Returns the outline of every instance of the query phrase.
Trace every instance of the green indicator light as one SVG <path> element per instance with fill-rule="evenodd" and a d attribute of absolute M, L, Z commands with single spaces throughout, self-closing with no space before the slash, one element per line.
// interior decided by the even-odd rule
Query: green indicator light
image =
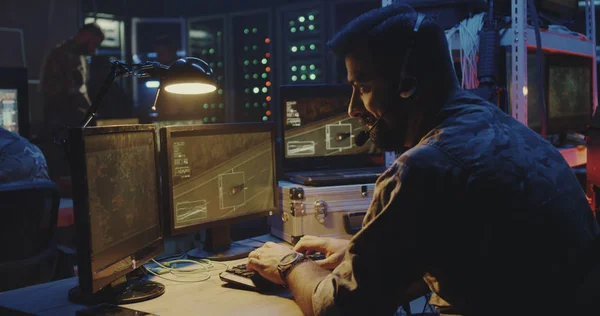
<path fill-rule="evenodd" d="M 314 69 L 316 68 L 314 64 L 311 64 L 309 68 L 312 70 L 316 70 Z"/>
<path fill-rule="evenodd" d="M 304 26 L 300 26 L 299 29 L 299 31 L 302 31 L 300 32 L 305 31 L 305 27 Z"/>
<path fill-rule="evenodd" d="M 222 36 L 222 32 L 220 31 L 218 31 L 217 34 L 217 36 Z"/>
<path fill-rule="evenodd" d="M 249 65 L 249 60 L 245 60 L 244 63 L 244 65 Z"/>
<path fill-rule="evenodd" d="M 293 75 L 291 78 L 292 81 L 297 81 L 297 79 L 298 79 L 296 75 Z"/>
<path fill-rule="evenodd" d="M 205 49 L 202 50 L 202 55 L 206 55 L 207 54 L 207 50 Z"/>
<path fill-rule="evenodd" d="M 205 123 L 208 123 L 209 119 L 208 117 L 204 117 L 203 120 Z"/>
<path fill-rule="evenodd" d="M 267 116 L 263 116 L 262 119 L 263 121 L 267 121 L 268 119 L 268 117 Z"/>
<path fill-rule="evenodd" d="M 209 54 L 214 54 L 215 52 L 215 51 L 212 47 L 209 51 Z"/>
<path fill-rule="evenodd" d="M 214 104 L 215 103 L 211 104 L 211 108 L 213 109 L 217 106 Z"/>
<path fill-rule="evenodd" d="M 295 25 L 295 21 L 294 20 L 290 20 L 289 23 L 290 26 L 294 26 Z"/>
<path fill-rule="evenodd" d="M 258 79 L 258 74 L 253 74 L 253 79 Z"/>
<path fill-rule="evenodd" d="M 306 75 L 301 75 L 301 80 L 306 80 Z"/>
<path fill-rule="evenodd" d="M 311 25 L 308 26 L 308 28 L 311 32 L 312 31 L 315 29 L 315 26 L 311 24 Z"/>
<path fill-rule="evenodd" d="M 310 74 L 310 76 L 309 76 L 311 80 L 315 80 L 316 79 L 316 75 L 314 74 Z"/>
<path fill-rule="evenodd" d="M 261 61 L 261 62 L 263 65 L 267 64 L 268 60 L 265 58 L 264 57 Z"/>
<path fill-rule="evenodd" d="M 304 65 L 303 65 L 299 68 L 303 71 L 307 70 L 306 69 L 306 66 Z"/>
<path fill-rule="evenodd" d="M 312 21 L 315 19 L 314 15 L 309 15 L 308 18 L 311 22 Z"/>
<path fill-rule="evenodd" d="M 218 89 L 218 94 L 221 95 L 223 94 L 223 89 Z"/>
<path fill-rule="evenodd" d="M 212 122 L 217 122 L 217 118 L 216 117 L 212 117 Z"/>
<path fill-rule="evenodd" d="M 267 87 L 263 87 L 262 90 L 263 93 L 267 93 L 268 92 L 268 88 Z"/>
<path fill-rule="evenodd" d="M 254 105 L 255 108 L 258 108 L 259 107 L 259 103 L 257 102 L 255 102 Z"/>
<path fill-rule="evenodd" d="M 299 49 L 295 46 L 292 46 L 291 49 L 292 52 L 295 52 Z"/>
<path fill-rule="evenodd" d="M 244 34 L 249 34 L 250 30 L 248 29 L 244 29 Z"/>
<path fill-rule="evenodd" d="M 268 103 L 267 102 L 263 102 L 262 106 L 265 108 L 268 107 Z"/>
<path fill-rule="evenodd" d="M 311 50 L 315 50 L 316 49 L 316 45 L 315 44 L 311 44 L 310 47 Z"/>
<path fill-rule="evenodd" d="M 307 48 L 303 45 L 301 45 L 300 48 L 301 51 L 305 51 L 306 49 Z"/>
<path fill-rule="evenodd" d="M 293 72 L 297 71 L 297 65 L 296 67 L 295 65 L 291 67 L 291 69 Z"/>
<path fill-rule="evenodd" d="M 250 91 L 250 90 L 251 89 L 247 88 L 244 90 L 247 95 Z"/>
<path fill-rule="evenodd" d="M 255 61 L 254 59 L 252 63 L 255 65 L 259 64 L 258 63 L 258 60 L 255 59 Z"/>
<path fill-rule="evenodd" d="M 262 76 L 263 79 L 266 79 L 267 78 L 267 74 L 265 73 L 263 73 Z"/>
<path fill-rule="evenodd" d="M 254 87 L 253 90 L 254 93 L 256 94 L 260 92 L 260 89 L 258 87 Z"/>
<path fill-rule="evenodd" d="M 204 104 L 203 105 L 204 109 L 208 109 L 209 105 L 206 103 Z"/>
<path fill-rule="evenodd" d="M 249 74 L 245 74 L 244 78 L 248 80 L 250 79 L 250 75 Z"/>
<path fill-rule="evenodd" d="M 298 19 L 298 21 L 302 23 L 303 22 L 305 22 L 305 17 L 303 16 L 299 16 Z"/>
<path fill-rule="evenodd" d="M 223 109 L 224 108 L 224 104 L 222 103 L 220 103 L 219 106 L 219 108 Z"/>
<path fill-rule="evenodd" d="M 291 33 L 295 33 L 296 32 L 296 28 L 295 27 L 291 27 L 290 30 Z"/>
<path fill-rule="evenodd" d="M 248 108 L 250 108 L 250 103 L 245 103 L 245 107 Z"/>
<path fill-rule="evenodd" d="M 252 33 L 257 33 L 258 29 L 257 31 L 257 28 L 253 28 L 252 31 Z"/>

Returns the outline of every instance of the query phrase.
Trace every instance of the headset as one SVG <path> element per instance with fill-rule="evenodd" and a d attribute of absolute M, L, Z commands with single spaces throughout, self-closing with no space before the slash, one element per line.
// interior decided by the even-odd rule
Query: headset
<path fill-rule="evenodd" d="M 406 52 L 404 58 L 401 70 L 401 76 L 400 83 L 398 89 L 400 92 L 400 96 L 405 99 L 412 97 L 415 93 L 416 89 L 416 78 L 408 75 L 406 71 L 410 56 L 415 46 L 416 40 L 416 35 L 422 23 L 426 16 L 421 13 L 417 13 L 417 19 L 414 26 L 412 35 L 410 38 L 408 47 Z"/>
<path fill-rule="evenodd" d="M 402 99 L 408 99 L 414 96 L 417 88 L 416 78 L 407 74 L 406 70 L 412 50 L 414 49 L 416 40 L 416 35 L 422 23 L 426 16 L 421 13 L 417 13 L 417 18 L 413 29 L 413 33 L 409 40 L 409 44 L 405 54 L 401 70 L 400 82 L 398 86 L 398 90 Z M 376 121 L 368 131 L 361 131 L 357 133 L 354 138 L 355 144 L 360 147 L 366 143 L 370 137 L 370 134 L 377 125 L 381 119 L 388 111 L 386 110 Z"/>

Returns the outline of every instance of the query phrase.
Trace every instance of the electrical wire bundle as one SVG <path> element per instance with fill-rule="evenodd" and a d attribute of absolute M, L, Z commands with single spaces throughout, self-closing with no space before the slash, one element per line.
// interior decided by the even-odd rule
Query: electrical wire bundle
<path fill-rule="evenodd" d="M 460 58 L 462 77 L 461 85 L 463 89 L 471 90 L 477 88 L 479 84 L 477 72 L 477 57 L 479 46 L 479 33 L 484 25 L 484 19 L 485 13 L 480 13 L 462 21 L 457 25 L 451 29 L 446 31 L 446 35 L 449 47 L 450 55 L 452 59 L 453 41 L 457 39 L 459 44 Z"/>

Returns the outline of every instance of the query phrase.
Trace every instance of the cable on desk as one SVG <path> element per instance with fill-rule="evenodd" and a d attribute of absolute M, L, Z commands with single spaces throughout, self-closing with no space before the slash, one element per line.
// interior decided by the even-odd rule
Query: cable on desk
<path fill-rule="evenodd" d="M 152 258 L 152 262 L 158 265 L 161 268 L 165 271 L 161 273 L 156 272 L 151 269 L 147 269 L 148 272 L 155 276 L 168 280 L 178 282 L 201 282 L 210 279 L 210 275 L 208 272 L 219 270 L 219 268 L 216 268 L 214 264 L 221 265 L 224 269 L 228 269 L 228 265 L 220 262 L 213 262 L 209 260 L 203 259 L 198 261 L 186 259 L 178 259 L 161 263 Z M 161 275 L 164 274 L 169 273 L 175 276 L 180 276 L 175 272 L 181 273 L 186 276 L 193 273 L 202 273 L 206 276 L 202 278 L 194 280 L 183 280 L 167 278 Z M 195 264 L 200 266 L 196 268 L 177 268 L 176 265 L 178 263 L 190 263 Z"/>

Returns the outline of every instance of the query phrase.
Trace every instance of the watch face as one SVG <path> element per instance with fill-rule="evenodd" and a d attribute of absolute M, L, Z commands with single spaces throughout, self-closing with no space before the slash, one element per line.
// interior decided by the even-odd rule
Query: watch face
<path fill-rule="evenodd" d="M 293 263 L 296 259 L 298 255 L 297 253 L 290 253 L 282 258 L 280 262 L 280 265 L 287 265 Z"/>

